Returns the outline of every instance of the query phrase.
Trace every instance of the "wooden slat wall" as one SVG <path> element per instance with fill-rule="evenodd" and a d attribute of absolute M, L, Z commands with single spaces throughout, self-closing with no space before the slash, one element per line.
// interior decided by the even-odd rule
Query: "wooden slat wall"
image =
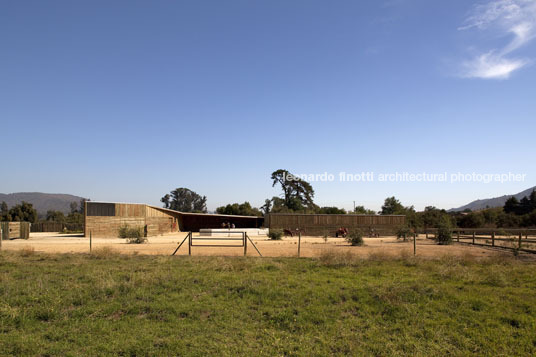
<path fill-rule="evenodd" d="M 50 221 L 35 223 L 31 225 L 31 232 L 61 232 L 65 229 L 74 231 L 75 230 L 84 230 L 84 224 L 72 223 L 62 223 Z"/>
<path fill-rule="evenodd" d="M 167 211 L 161 210 L 158 209 L 150 206 L 145 206 L 146 208 L 146 216 L 149 217 L 168 217 L 173 216 L 172 213 Z M 174 216 L 178 216 L 179 215 L 178 211 L 177 214 Z"/>
<path fill-rule="evenodd" d="M 2 236 L 0 239 L 12 239 L 17 238 L 28 239 L 30 230 L 30 222 L 0 222 L 2 229 Z"/>
<path fill-rule="evenodd" d="M 9 222 L 9 238 L 20 238 L 21 228 L 20 230 L 21 222 Z"/>
<path fill-rule="evenodd" d="M 90 216 L 86 216 L 86 228 L 85 232 L 87 237 L 91 233 L 93 237 L 118 237 L 118 232 L 120 227 L 126 225 L 130 227 L 139 227 L 143 228 L 145 225 L 145 217 L 120 217 Z"/>
<path fill-rule="evenodd" d="M 118 217 L 145 217 L 146 209 L 146 205 L 140 204 L 128 204 L 118 203 L 116 204 L 115 205 L 115 216 Z"/>
<path fill-rule="evenodd" d="M 263 217 L 230 217 L 213 215 L 197 214 L 187 215 L 141 204 L 113 203 L 102 203 L 87 201 L 87 210 L 88 214 L 85 218 L 85 235 L 88 237 L 91 231 L 93 237 L 117 237 L 119 228 L 124 225 L 140 227 L 147 225 L 147 236 L 153 236 L 171 232 L 176 232 L 180 230 L 189 231 L 198 231 L 202 228 L 221 228 L 222 222 L 229 222 L 234 223 L 237 228 L 256 228 L 261 226 L 263 222 Z"/>
<path fill-rule="evenodd" d="M 351 229 L 352 227 L 367 230 L 373 228 L 377 231 L 392 233 L 399 226 L 405 224 L 405 216 L 373 215 L 317 215 L 313 214 L 309 215 L 291 214 L 269 214 L 267 218 L 267 223 L 271 229 L 294 229 L 298 228 L 306 231 L 307 234 L 316 235 L 321 235 L 325 233 L 330 234 L 340 227 L 344 227 Z"/>
<path fill-rule="evenodd" d="M 146 217 L 146 221 L 148 236 L 152 236 L 161 235 L 166 233 L 178 231 L 178 225 L 176 222 L 174 226 L 175 219 L 172 217 Z"/>
<path fill-rule="evenodd" d="M 113 203 L 106 203 L 94 202 L 88 201 L 87 204 L 86 208 L 87 216 L 115 216 L 115 206 L 117 206 Z"/>
<path fill-rule="evenodd" d="M 139 227 L 143 229 L 147 225 L 147 235 L 152 236 L 161 235 L 167 233 L 179 231 L 178 215 L 173 215 L 169 212 L 161 210 L 142 204 L 108 203 L 88 202 L 88 213 L 93 213 L 93 215 L 89 214 L 85 217 L 85 234 L 87 237 L 91 233 L 93 237 L 117 237 L 119 228 L 125 225 L 132 227 Z M 108 215 L 113 211 L 114 215 Z M 111 209 L 109 205 L 114 205 Z M 98 213 L 103 215 L 95 215 Z"/>
<path fill-rule="evenodd" d="M 184 215 L 180 218 L 181 230 L 186 231 L 192 231 L 196 232 L 201 229 L 210 228 L 221 228 L 222 223 L 228 222 L 234 224 L 236 228 L 257 228 L 262 226 L 264 220 L 263 217 L 242 217 L 244 216 L 237 217 L 197 214 L 187 214 L 189 215 Z"/>

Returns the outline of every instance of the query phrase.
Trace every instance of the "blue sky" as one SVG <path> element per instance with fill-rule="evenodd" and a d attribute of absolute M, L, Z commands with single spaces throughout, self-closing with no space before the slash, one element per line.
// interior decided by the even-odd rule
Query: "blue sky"
<path fill-rule="evenodd" d="M 372 171 L 376 174 L 397 172 L 458 173 L 526 173 L 525 182 L 487 183 L 313 182 L 317 204 L 351 208 L 353 202 L 378 210 L 386 197 L 394 195 L 407 205 L 452 208 L 476 199 L 521 191 L 536 184 L 534 158 L 536 58 L 536 0 L 478 2 L 413 0 L 369 1 L 242 1 L 0 1 L 0 111 L 3 157 L 0 192 L 39 191 L 77 194 L 95 200 L 158 203 L 161 196 L 175 187 L 187 187 L 208 197 L 209 209 L 231 202 L 249 201 L 256 206 L 280 192 L 270 185 L 270 173 L 280 167 L 298 174 Z"/>

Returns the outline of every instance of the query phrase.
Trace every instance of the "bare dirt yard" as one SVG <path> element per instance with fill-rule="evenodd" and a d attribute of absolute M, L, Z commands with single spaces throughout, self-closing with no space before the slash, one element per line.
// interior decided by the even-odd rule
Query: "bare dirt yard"
<path fill-rule="evenodd" d="M 301 244 L 301 257 L 317 257 L 326 252 L 349 252 L 358 256 L 368 257 L 381 256 L 407 256 L 413 254 L 413 242 L 398 240 L 394 237 L 364 238 L 365 246 L 359 247 L 352 247 L 343 238 L 329 238 L 326 243 L 322 237 L 302 237 Z M 32 233 L 27 241 L 19 239 L 3 241 L 2 250 L 22 250 L 26 249 L 48 253 L 89 253 L 89 239 L 80 235 L 73 235 L 53 233 Z M 115 238 L 93 238 L 92 243 L 93 250 L 106 249 L 116 252 L 126 254 L 171 255 L 187 233 L 179 233 L 148 238 L 148 243 L 142 244 L 129 244 L 125 239 Z M 432 240 L 419 237 L 417 241 L 417 256 L 424 258 L 435 258 L 447 255 L 481 258 L 504 255 L 512 255 L 512 253 L 503 250 L 480 247 L 456 243 L 448 246 L 439 246 Z M 296 257 L 298 252 L 298 239 L 288 237 L 276 242 L 264 237 L 250 237 L 264 257 Z M 193 246 L 191 255 L 200 256 L 243 256 L 243 248 L 237 247 L 203 247 Z M 207 240 L 203 241 L 194 241 L 194 244 L 236 244 L 236 241 L 218 241 Z M 187 241 L 180 249 L 177 255 L 188 255 Z M 249 243 L 247 256 L 259 256 L 254 248 Z M 194 233 L 194 237 L 199 235 Z"/>

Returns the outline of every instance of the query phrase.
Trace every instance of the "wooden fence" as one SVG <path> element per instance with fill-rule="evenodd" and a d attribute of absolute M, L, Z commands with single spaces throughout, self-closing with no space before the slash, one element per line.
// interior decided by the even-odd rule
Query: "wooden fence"
<path fill-rule="evenodd" d="M 532 253 L 536 253 L 536 229 L 491 229 L 483 228 L 477 229 L 457 228 L 452 230 L 453 241 L 465 244 L 498 248 L 520 251 Z M 437 229 L 428 229 L 424 231 L 426 238 L 435 238 L 437 233 Z"/>
<path fill-rule="evenodd" d="M 30 231 L 30 222 L 0 222 L 0 227 L 2 232 L 1 239 L 3 240 L 19 238 L 24 239 L 28 239 Z"/>
<path fill-rule="evenodd" d="M 31 225 L 31 232 L 63 232 L 64 230 L 75 231 L 83 231 L 84 229 L 83 224 L 54 222 L 43 222 L 35 223 Z"/>
<path fill-rule="evenodd" d="M 366 234 L 372 230 L 376 233 L 383 235 L 392 235 L 398 227 L 404 225 L 406 216 L 400 215 L 366 215 L 344 214 L 300 214 L 293 213 L 289 214 L 268 214 L 265 218 L 265 226 L 271 229 L 279 229 L 300 230 L 303 234 L 315 236 L 322 236 L 325 234 L 332 237 L 339 228 L 344 227 L 350 230 L 358 228 Z"/>

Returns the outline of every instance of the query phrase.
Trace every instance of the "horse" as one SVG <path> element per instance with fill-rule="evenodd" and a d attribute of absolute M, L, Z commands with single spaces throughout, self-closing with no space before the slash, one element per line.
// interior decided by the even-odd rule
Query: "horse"
<path fill-rule="evenodd" d="M 336 231 L 335 236 L 338 237 L 343 237 L 343 238 L 347 236 L 348 234 L 348 229 L 344 227 L 341 227 Z"/>
<path fill-rule="evenodd" d="M 295 228 L 297 229 L 292 230 L 289 228 L 283 230 L 284 235 L 287 236 L 294 237 L 294 235 L 303 234 L 305 233 L 305 229 Z"/>
<path fill-rule="evenodd" d="M 288 236 L 293 237 L 293 232 L 289 229 L 284 229 L 283 232 L 285 236 Z"/>

